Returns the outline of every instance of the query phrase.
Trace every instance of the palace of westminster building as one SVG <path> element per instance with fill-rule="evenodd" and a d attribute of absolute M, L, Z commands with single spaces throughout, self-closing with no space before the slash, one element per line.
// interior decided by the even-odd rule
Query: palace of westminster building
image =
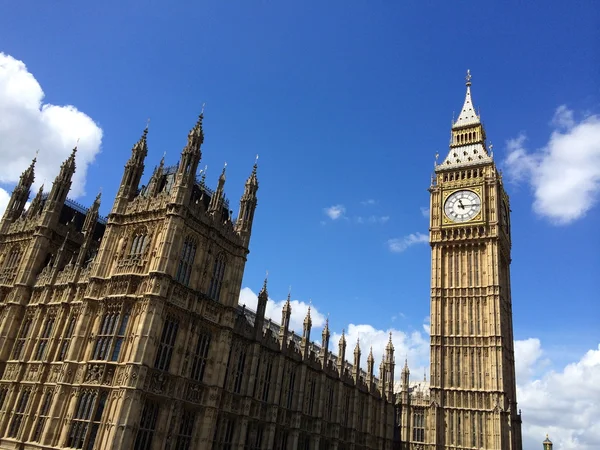
<path fill-rule="evenodd" d="M 431 366 L 429 382 L 411 382 L 406 362 L 396 385 L 394 349 L 390 338 L 377 372 L 371 351 L 365 368 L 360 367 L 361 349 L 358 342 L 350 355 L 343 333 L 335 355 L 331 352 L 329 326 L 325 325 L 320 344 L 312 342 L 310 308 L 300 337 L 289 330 L 291 307 L 288 296 L 279 325 L 264 316 L 268 298 L 266 279 L 253 312 L 238 302 L 257 202 L 258 181 L 256 163 L 246 183 L 235 221 L 224 193 L 225 169 L 213 191 L 197 173 L 203 140 L 202 114 L 189 134 L 177 165 L 167 168 L 161 160 L 146 185 L 140 186 L 147 153 L 147 128 L 133 148 L 107 219 L 99 215 L 100 195 L 88 209 L 67 198 L 76 166 L 76 148 L 62 165 L 49 193 L 40 188 L 27 207 L 34 178 L 35 161 L 23 172 L 0 222 L 0 449 L 259 450 L 409 450 L 476 449 L 521 450 L 521 420 L 516 401 L 510 277 L 510 219 L 508 197 L 486 141 L 485 131 L 471 101 L 470 74 L 463 109 L 453 125 L 449 154 L 436 167 L 431 186 L 430 240 L 432 249 L 431 294 Z"/>

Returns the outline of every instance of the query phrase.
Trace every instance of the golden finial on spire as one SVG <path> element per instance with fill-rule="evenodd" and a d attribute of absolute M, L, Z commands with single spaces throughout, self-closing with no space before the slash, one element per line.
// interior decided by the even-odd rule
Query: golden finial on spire
<path fill-rule="evenodd" d="M 203 115 L 206 103 L 207 102 L 203 102 L 201 111 L 201 115 Z"/>
<path fill-rule="evenodd" d="M 469 69 L 467 70 L 466 81 L 466 86 L 471 86 L 471 79 L 472 77 Z"/>

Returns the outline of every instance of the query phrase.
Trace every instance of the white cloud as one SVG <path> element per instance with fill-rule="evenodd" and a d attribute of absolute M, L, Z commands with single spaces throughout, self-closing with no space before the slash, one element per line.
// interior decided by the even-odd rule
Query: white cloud
<path fill-rule="evenodd" d="M 416 244 L 425 243 L 429 242 L 429 236 L 419 232 L 415 233 L 412 233 L 408 235 L 401 238 L 397 238 L 389 239 L 387 242 L 389 250 L 396 253 L 399 253 L 404 251 L 411 246 Z"/>
<path fill-rule="evenodd" d="M 598 200 L 600 192 L 600 116 L 593 115 L 576 122 L 573 111 L 563 105 L 557 109 L 551 123 L 554 128 L 546 145 L 540 149 L 530 152 L 525 147 L 526 136 L 522 134 L 507 142 L 508 155 L 505 162 L 509 173 L 514 181 L 526 180 L 532 187 L 534 194 L 533 208 L 535 212 L 557 224 L 567 224 L 584 216 Z"/>
<path fill-rule="evenodd" d="M 518 381 L 520 376 L 525 376 L 517 385 L 519 407 L 522 411 L 524 448 L 541 448 L 541 442 L 547 432 L 556 448 L 563 450 L 590 450 L 600 448 L 600 385 L 600 347 L 589 351 L 577 361 L 568 365 L 560 371 L 551 370 L 540 376 L 531 376 L 537 366 L 545 361 L 540 361 L 543 352 L 537 339 L 529 339 L 525 341 L 516 341 L 515 346 Z M 518 361 L 525 354 L 525 361 Z M 525 347 L 530 349 L 524 352 Z"/>
<path fill-rule="evenodd" d="M 0 189 L 0 218 L 1 218 L 8 204 L 10 197 L 10 193 L 5 190 L 1 188 Z"/>
<path fill-rule="evenodd" d="M 327 208 L 324 208 L 324 213 L 332 220 L 336 220 L 344 216 L 346 209 L 343 205 L 338 204 Z"/>
<path fill-rule="evenodd" d="M 100 150 L 102 135 L 102 130 L 91 118 L 72 105 L 60 106 L 44 103 L 44 93 L 41 86 L 22 61 L 16 60 L 11 56 L 0 52 L 0 183 L 14 184 L 35 155 L 36 150 L 39 150 L 35 172 L 35 186 L 45 183 L 46 189 L 50 187 L 59 170 L 60 165 L 69 155 L 80 138 L 76 160 L 77 168 L 69 197 L 77 197 L 84 194 L 86 172 L 88 167 Z M 0 215 L 3 211 L 2 200 L 6 193 L 0 193 Z"/>
<path fill-rule="evenodd" d="M 430 217 L 430 208 L 428 207 L 421 207 L 420 210 L 423 217 L 428 218 Z"/>

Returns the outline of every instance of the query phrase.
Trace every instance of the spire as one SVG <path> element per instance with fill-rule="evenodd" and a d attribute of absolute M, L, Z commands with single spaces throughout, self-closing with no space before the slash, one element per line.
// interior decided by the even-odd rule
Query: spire
<path fill-rule="evenodd" d="M 393 355 L 394 347 L 392 341 L 392 333 L 390 330 L 389 335 L 389 339 L 386 347 L 386 351 L 388 354 L 388 356 L 391 352 Z"/>
<path fill-rule="evenodd" d="M 128 202 L 132 200 L 137 195 L 139 184 L 145 168 L 144 162 L 148 152 L 147 142 L 148 124 L 147 124 L 140 138 L 132 148 L 131 155 L 125 165 L 121 183 L 111 211 L 113 213 L 123 213 Z"/>
<path fill-rule="evenodd" d="M 72 182 L 71 181 L 76 169 L 75 159 L 77 150 L 77 146 L 75 146 L 72 151 L 69 157 L 61 164 L 60 171 L 54 181 L 50 192 L 45 202 L 42 221 L 44 226 L 49 226 L 58 221 L 59 216 L 70 189 Z"/>
<path fill-rule="evenodd" d="M 371 384 L 373 380 L 374 372 L 374 358 L 372 349 L 371 345 L 369 354 L 367 358 L 367 383 L 370 389 Z"/>
<path fill-rule="evenodd" d="M 0 232 L 4 232 L 10 223 L 11 223 L 20 217 L 23 213 L 30 194 L 30 189 L 34 179 L 34 169 L 36 161 L 36 157 L 35 156 L 30 164 L 22 173 L 18 182 L 13 191 L 6 207 L 0 228 Z"/>
<path fill-rule="evenodd" d="M 201 111 L 201 112 L 194 127 L 190 131 L 188 135 L 188 147 L 193 150 L 200 151 L 200 147 L 204 141 L 203 124 L 204 114 L 203 116 L 204 108 L 204 104 Z"/>
<path fill-rule="evenodd" d="M 209 208 L 208 209 L 208 213 L 213 215 L 219 212 L 222 208 L 224 201 L 224 186 L 226 179 L 226 173 L 227 163 L 225 163 L 221 174 L 219 178 L 217 187 L 210 200 Z"/>
<path fill-rule="evenodd" d="M 262 332 L 268 298 L 267 283 L 268 271 L 264 281 L 263 286 L 258 295 L 258 299 L 256 316 L 254 325 L 255 327 L 255 332 L 257 340 L 262 336 Z"/>
<path fill-rule="evenodd" d="M 32 201 L 28 210 L 28 217 L 31 218 L 38 214 L 41 210 L 42 197 L 43 193 L 44 185 L 42 184 L 39 188 L 37 193 L 36 195 Z"/>
<path fill-rule="evenodd" d="M 475 111 L 471 96 L 471 73 L 467 70 L 466 85 L 466 92 L 463 106 L 458 118 L 452 124 L 450 146 L 449 152 L 445 159 L 438 165 L 436 157 L 435 172 L 450 169 L 484 163 L 490 163 L 494 160 L 486 148 L 486 134 L 479 116 Z"/>
<path fill-rule="evenodd" d="M 291 286 L 289 291 L 287 299 L 282 310 L 282 318 L 280 330 L 280 337 L 282 349 L 287 345 L 287 335 L 289 331 L 289 326 L 292 309 L 291 306 Z"/>
<path fill-rule="evenodd" d="M 330 332 L 329 329 L 329 317 L 327 317 L 325 325 L 322 331 L 321 355 L 324 368 L 328 360 Z"/>
<path fill-rule="evenodd" d="M 473 104 L 471 96 L 471 77 L 470 70 L 467 70 L 466 81 L 466 91 L 464 103 L 461 111 L 458 118 L 453 125 L 453 129 L 468 126 L 480 124 L 480 117 L 476 114 L 474 105 Z"/>
<path fill-rule="evenodd" d="M 340 377 L 343 375 L 344 362 L 345 360 L 346 345 L 345 330 L 343 330 L 339 341 L 338 362 L 338 369 Z"/>
<path fill-rule="evenodd" d="M 543 450 L 552 450 L 553 446 L 553 444 L 551 440 L 549 438 L 548 434 L 546 434 L 546 437 L 544 441 L 543 442 Z"/>
<path fill-rule="evenodd" d="M 257 156 L 252 171 L 245 184 L 244 192 L 240 200 L 240 207 L 235 229 L 244 239 L 245 244 L 248 245 L 251 233 L 254 216 L 257 204 L 257 192 L 258 188 L 257 171 L 258 154 Z"/>
<path fill-rule="evenodd" d="M 309 305 L 306 316 L 305 315 L 304 324 L 306 330 L 306 328 L 310 329 L 312 325 L 312 321 L 310 313 L 311 311 L 311 306 Z"/>
<path fill-rule="evenodd" d="M 353 375 L 355 383 L 358 383 L 360 376 L 360 363 L 361 353 L 360 344 L 360 340 L 358 337 L 354 352 L 353 374 Z"/>
<path fill-rule="evenodd" d="M 303 324 L 303 334 L 301 347 L 302 349 L 303 358 L 306 360 L 310 357 L 310 334 L 312 326 L 312 320 L 310 315 L 311 309 L 310 304 L 309 306 Z"/>

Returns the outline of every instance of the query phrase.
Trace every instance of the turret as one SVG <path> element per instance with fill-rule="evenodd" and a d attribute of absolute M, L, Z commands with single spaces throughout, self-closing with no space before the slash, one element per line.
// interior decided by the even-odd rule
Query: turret
<path fill-rule="evenodd" d="M 549 439 L 548 434 L 546 434 L 546 438 L 543 442 L 543 450 L 552 450 L 553 446 L 553 444 Z"/>
<path fill-rule="evenodd" d="M 258 295 L 258 299 L 256 316 L 254 324 L 255 329 L 255 333 L 256 339 L 260 339 L 262 335 L 263 328 L 266 309 L 267 304 L 268 300 L 267 281 L 267 277 L 266 276 L 262 288 Z"/>
<path fill-rule="evenodd" d="M 374 377 L 374 358 L 372 350 L 371 346 L 369 354 L 367 358 L 367 386 L 368 384 L 370 390 Z"/>
<path fill-rule="evenodd" d="M 84 239 L 77 258 L 76 265 L 81 268 L 85 262 L 90 248 L 98 218 L 100 205 L 101 193 L 99 193 L 86 215 L 82 231 L 84 235 Z"/>
<path fill-rule="evenodd" d="M 236 232 L 242 236 L 246 245 L 248 245 L 252 229 L 254 215 L 257 204 L 257 192 L 258 188 L 257 171 L 257 162 L 255 162 L 252 172 L 246 182 L 244 192 L 240 201 L 240 208 L 235 227 Z"/>
<path fill-rule="evenodd" d="M 361 356 L 360 343 L 358 338 L 357 341 L 354 351 L 353 377 L 356 384 L 357 383 L 358 383 L 360 375 L 360 358 Z"/>
<path fill-rule="evenodd" d="M 387 394 L 390 399 L 393 398 L 393 394 L 394 372 L 395 368 L 394 347 L 392 341 L 392 333 L 390 332 L 389 336 L 389 340 L 386 349 L 385 363 L 386 377 L 386 382 Z"/>
<path fill-rule="evenodd" d="M 343 330 L 339 341 L 338 348 L 339 349 L 338 354 L 338 370 L 340 377 L 343 375 L 344 371 L 345 360 L 346 346 L 345 331 Z"/>
<path fill-rule="evenodd" d="M 181 205 L 188 205 L 193 187 L 195 183 L 197 168 L 201 158 L 201 146 L 204 140 L 203 125 L 203 112 L 201 112 L 195 125 L 189 132 L 187 144 L 182 151 L 176 174 L 171 196 L 171 201 Z"/>
<path fill-rule="evenodd" d="M 287 347 L 287 338 L 289 330 L 289 326 L 291 315 L 291 291 L 288 294 L 287 300 L 282 310 L 282 318 L 279 337 L 280 337 L 281 348 L 284 349 Z"/>
<path fill-rule="evenodd" d="M 403 404 L 408 404 L 410 400 L 409 389 L 409 385 L 410 373 L 409 369 L 406 358 L 405 364 L 402 370 L 401 375 L 401 400 Z"/>
<path fill-rule="evenodd" d="M 144 171 L 144 162 L 148 152 L 147 141 L 148 127 L 146 127 L 139 141 L 133 146 L 131 156 L 125 166 L 122 179 L 111 213 L 115 213 L 120 214 L 124 213 L 126 206 L 137 194 L 140 181 Z"/>
<path fill-rule="evenodd" d="M 34 180 L 34 167 L 36 162 L 36 158 L 34 158 L 29 166 L 21 175 L 19 180 L 12 193 L 5 211 L 0 227 L 0 233 L 5 232 L 8 225 L 20 217 L 24 210 L 26 203 L 29 198 L 31 186 Z"/>
<path fill-rule="evenodd" d="M 302 354 L 304 359 L 307 360 L 309 356 L 310 352 L 310 334 L 312 326 L 312 320 L 310 314 L 311 307 L 309 306 L 306 316 L 303 323 L 303 330 L 302 345 L 301 343 L 302 349 Z"/>
<path fill-rule="evenodd" d="M 163 156 L 158 167 L 156 167 L 151 178 L 149 182 L 147 191 L 149 196 L 153 197 L 160 193 L 161 185 L 161 181 L 164 169 L 164 156 Z"/>
<path fill-rule="evenodd" d="M 42 214 L 42 226 L 51 227 L 58 221 L 60 213 L 63 207 L 72 183 L 72 178 L 76 169 L 75 159 L 77 148 L 76 146 L 72 151 L 71 155 L 62 164 L 58 176 L 56 177 L 50 192 L 45 202 Z"/>
<path fill-rule="evenodd" d="M 326 321 L 324 329 L 323 327 L 322 336 L 321 355 L 323 367 L 327 365 L 329 351 L 328 351 L 330 336 L 330 332 L 328 324 L 328 319 L 327 317 Z"/>
<path fill-rule="evenodd" d="M 27 211 L 27 216 L 29 220 L 37 216 L 41 212 L 42 208 L 42 200 L 44 185 L 42 184 L 39 188 L 37 193 L 30 205 Z"/>
<path fill-rule="evenodd" d="M 226 179 L 226 171 L 227 163 L 225 163 L 221 174 L 219 178 L 217 187 L 210 200 L 209 208 L 208 209 L 208 213 L 219 218 L 221 213 L 224 202 L 224 186 Z"/>

